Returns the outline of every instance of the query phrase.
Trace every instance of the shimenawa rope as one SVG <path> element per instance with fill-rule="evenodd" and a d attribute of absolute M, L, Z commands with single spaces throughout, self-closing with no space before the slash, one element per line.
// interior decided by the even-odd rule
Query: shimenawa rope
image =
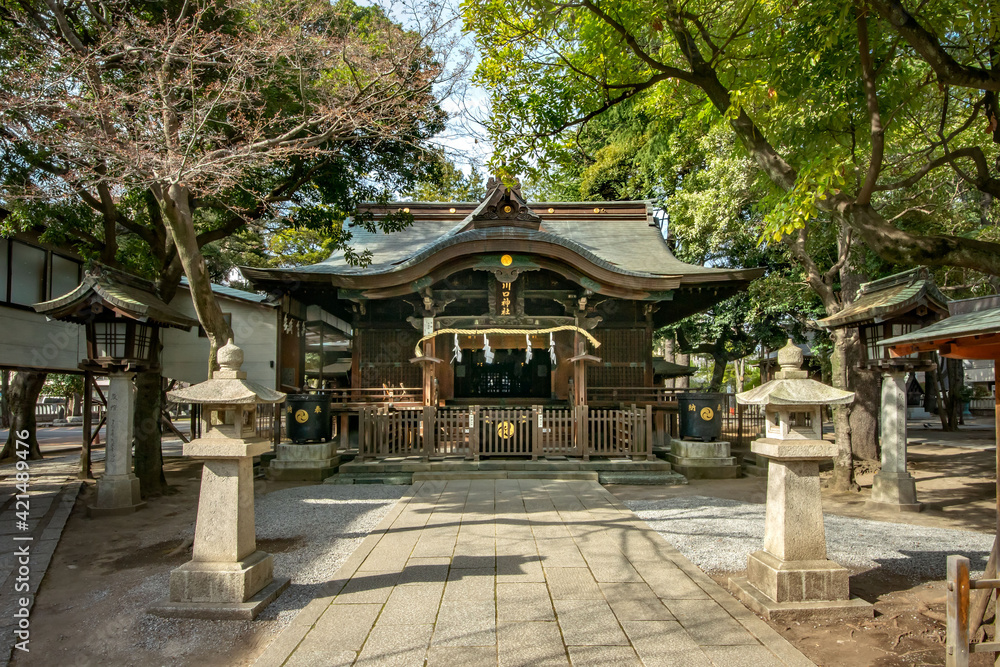
<path fill-rule="evenodd" d="M 475 329 L 464 329 L 448 328 L 437 330 L 433 334 L 422 337 L 415 346 L 415 357 L 424 357 L 421 347 L 424 342 L 442 334 L 474 335 L 493 334 L 543 334 L 569 330 L 578 332 L 585 336 L 595 348 L 600 347 L 601 343 L 591 334 L 583 328 L 573 325 L 562 325 L 556 327 L 534 330 L 499 328 Z"/>

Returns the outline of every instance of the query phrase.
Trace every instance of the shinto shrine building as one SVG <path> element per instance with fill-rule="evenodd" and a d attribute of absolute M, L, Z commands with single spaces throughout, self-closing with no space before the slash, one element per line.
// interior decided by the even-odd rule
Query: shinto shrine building
<path fill-rule="evenodd" d="M 673 256 L 646 201 L 553 203 L 525 201 L 518 186 L 490 178 L 485 199 L 477 203 L 404 202 L 363 208 L 360 213 L 377 222 L 392 213 L 409 213 L 413 223 L 396 233 L 374 232 L 361 223 L 348 221 L 353 251 L 369 257 L 367 265 L 352 264 L 341 250 L 319 264 L 294 268 L 242 269 L 254 286 L 281 299 L 286 318 L 278 352 L 282 391 L 310 390 L 328 393 L 342 416 L 341 436 L 345 445 L 350 416 L 359 419 L 361 458 L 390 456 L 482 455 L 651 456 L 656 404 L 669 400 L 654 384 L 653 335 L 658 328 L 705 309 L 745 288 L 763 270 L 714 268 L 687 264 Z"/>

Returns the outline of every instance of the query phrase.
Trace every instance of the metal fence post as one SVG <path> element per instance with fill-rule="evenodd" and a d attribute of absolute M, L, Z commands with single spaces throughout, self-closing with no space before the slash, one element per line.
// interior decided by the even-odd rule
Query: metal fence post
<path fill-rule="evenodd" d="M 969 559 L 962 556 L 955 555 L 947 557 L 946 659 L 945 667 L 969 667 L 969 651 L 968 618 L 970 593 L 969 570 Z"/>

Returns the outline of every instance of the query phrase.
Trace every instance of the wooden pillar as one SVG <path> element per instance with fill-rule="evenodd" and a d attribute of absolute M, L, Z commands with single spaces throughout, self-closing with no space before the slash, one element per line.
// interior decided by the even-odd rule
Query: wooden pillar
<path fill-rule="evenodd" d="M 587 404 L 586 379 L 586 364 L 582 361 L 575 361 L 573 370 L 574 376 L 575 405 L 583 405 Z M 580 340 L 577 345 L 576 357 L 581 357 L 586 354 L 586 343 Z"/>
<path fill-rule="evenodd" d="M 653 449 L 653 435 L 654 431 L 653 426 L 653 409 L 652 405 L 647 405 L 645 409 L 646 455 L 647 460 L 654 461 L 656 457 Z"/>
<path fill-rule="evenodd" d="M 349 447 L 349 429 L 350 413 L 346 411 L 339 414 L 338 434 L 340 441 L 340 449 L 345 452 Z"/>
<path fill-rule="evenodd" d="M 78 476 L 81 479 L 88 479 L 92 477 L 91 467 L 92 424 L 93 390 L 94 377 L 92 371 L 87 370 L 84 374 L 84 386 L 82 446 L 80 462 L 80 470 Z"/>
<path fill-rule="evenodd" d="M 997 472 L 1000 473 L 1000 358 L 994 360 L 994 384 L 995 406 L 995 426 L 996 458 Z M 1000 474 L 998 474 L 996 485 L 996 490 L 997 494 L 996 499 L 997 516 L 996 518 L 997 524 L 995 540 L 1000 537 Z"/>
<path fill-rule="evenodd" d="M 587 405 L 576 405 L 576 428 L 577 442 L 576 444 L 580 454 L 584 460 L 589 460 L 588 423 L 589 417 Z"/>
<path fill-rule="evenodd" d="M 539 452 L 542 448 L 541 442 L 542 438 L 542 422 L 543 416 L 542 412 L 543 408 L 537 405 L 532 407 L 532 424 L 531 455 L 531 460 L 537 460 Z"/>
<path fill-rule="evenodd" d="M 478 462 L 479 458 L 480 444 L 480 410 L 479 406 L 472 406 L 470 409 L 470 420 L 469 455 L 466 457 Z"/>
<path fill-rule="evenodd" d="M 429 463 L 430 458 L 434 451 L 436 438 L 435 421 L 435 417 L 436 407 L 424 405 L 423 410 L 423 439 L 422 443 L 424 460 Z"/>
<path fill-rule="evenodd" d="M 435 394 L 436 363 L 426 362 L 422 364 L 423 368 L 423 406 L 437 405 L 437 398 Z M 423 353 L 425 357 L 435 357 L 435 339 L 432 338 L 424 342 Z"/>

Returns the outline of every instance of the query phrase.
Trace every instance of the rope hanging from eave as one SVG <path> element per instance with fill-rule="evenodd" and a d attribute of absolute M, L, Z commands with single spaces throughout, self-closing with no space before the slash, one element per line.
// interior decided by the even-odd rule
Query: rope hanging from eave
<path fill-rule="evenodd" d="M 575 325 L 562 325 L 560 326 L 534 330 L 499 328 L 473 329 L 444 328 L 436 331 L 432 334 L 424 336 L 418 341 L 415 347 L 415 354 L 416 358 L 423 357 L 422 344 L 440 334 L 473 335 L 500 334 L 549 334 L 561 331 L 575 331 L 586 337 L 595 348 L 600 347 L 601 343 L 590 333 L 584 329 Z"/>

